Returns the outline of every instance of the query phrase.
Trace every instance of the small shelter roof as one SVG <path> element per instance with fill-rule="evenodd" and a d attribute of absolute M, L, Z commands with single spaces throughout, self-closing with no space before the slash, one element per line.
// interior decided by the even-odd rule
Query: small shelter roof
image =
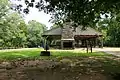
<path fill-rule="evenodd" d="M 44 32 L 42 35 L 44 36 L 53 35 L 61 35 L 62 33 L 62 29 L 63 28 L 58 27 L 54 28 Z"/>
<path fill-rule="evenodd" d="M 78 26 L 75 31 L 74 34 L 75 35 L 101 35 L 103 34 L 94 29 L 90 27 L 85 27 L 85 29 L 81 29 L 84 28 L 82 26 Z"/>
<path fill-rule="evenodd" d="M 74 35 L 79 35 L 83 36 L 87 35 L 87 36 L 91 35 L 95 35 L 102 36 L 102 33 L 101 33 L 94 29 L 90 27 L 85 27 L 87 28 L 83 30 L 82 27 L 83 26 L 79 26 L 75 28 L 77 29 L 74 31 L 73 32 Z M 54 35 L 58 36 L 56 35 L 62 35 L 62 28 L 60 27 L 56 27 L 58 28 L 54 28 L 50 30 L 46 31 L 41 35 L 44 36 L 56 36 Z"/>

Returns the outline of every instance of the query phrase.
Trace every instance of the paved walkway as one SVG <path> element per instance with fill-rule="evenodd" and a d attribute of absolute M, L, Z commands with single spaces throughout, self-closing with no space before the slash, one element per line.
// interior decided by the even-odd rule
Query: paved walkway
<path fill-rule="evenodd" d="M 112 55 L 119 56 L 120 58 L 120 48 L 115 48 L 109 47 L 105 47 L 103 48 L 93 48 L 94 51 L 99 51 L 104 52 L 110 54 L 114 54 Z"/>

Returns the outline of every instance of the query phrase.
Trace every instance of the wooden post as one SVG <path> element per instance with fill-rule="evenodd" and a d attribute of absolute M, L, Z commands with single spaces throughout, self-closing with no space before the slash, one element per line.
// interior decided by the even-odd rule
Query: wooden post
<path fill-rule="evenodd" d="M 61 49 L 63 49 L 63 41 L 61 39 Z"/>
<path fill-rule="evenodd" d="M 96 45 L 96 38 L 94 38 L 93 42 L 94 40 L 94 44 L 93 44 L 95 49 Z"/>
<path fill-rule="evenodd" d="M 92 45 L 91 47 L 91 54 L 92 52 Z"/>
<path fill-rule="evenodd" d="M 87 52 L 88 54 L 88 40 L 86 40 L 86 42 Z"/>
<path fill-rule="evenodd" d="M 92 42 L 90 40 L 90 48 L 92 54 Z"/>
<path fill-rule="evenodd" d="M 101 41 L 101 48 L 103 48 L 103 37 L 100 38 L 102 38 Z"/>
<path fill-rule="evenodd" d="M 95 47 L 98 46 L 97 39 L 96 37 L 95 40 Z"/>
<path fill-rule="evenodd" d="M 75 41 L 76 40 L 72 41 L 72 48 L 75 49 Z"/>

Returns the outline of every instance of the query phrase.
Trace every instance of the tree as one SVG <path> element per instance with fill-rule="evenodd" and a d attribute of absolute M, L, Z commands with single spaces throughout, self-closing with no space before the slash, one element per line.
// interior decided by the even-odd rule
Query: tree
<path fill-rule="evenodd" d="M 1 1 L 0 4 L 0 20 L 3 19 L 6 14 L 7 16 L 7 13 L 9 9 L 9 5 L 8 0 L 0 0 Z"/>
<path fill-rule="evenodd" d="M 34 20 L 30 21 L 29 20 L 27 27 L 28 32 L 27 39 L 29 48 L 30 47 L 36 47 L 40 46 L 43 39 L 42 40 L 42 35 L 41 34 L 45 31 L 46 27 L 46 26 Z"/>
<path fill-rule="evenodd" d="M 39 45 L 40 45 L 40 44 L 42 40 L 41 34 L 46 30 L 46 26 L 38 22 L 34 21 L 30 21 L 28 24 L 28 26 L 25 22 L 23 18 L 19 13 L 14 11 L 9 8 L 10 7 L 8 1 L 9 0 L 1 0 L 0 6 L 1 10 L 0 8 L 0 15 L 1 13 L 0 18 L 0 48 L 14 48 L 29 47 L 35 47 Z"/>
<path fill-rule="evenodd" d="M 0 46 L 5 46 L 3 45 L 4 44 L 4 40 L 3 37 L 6 38 L 6 34 L 5 33 L 8 32 L 8 27 L 7 26 L 5 26 L 5 22 L 4 21 L 7 20 L 5 18 L 6 15 L 6 16 L 9 10 L 9 3 L 8 3 L 8 0 L 1 0 L 1 2 L 0 2 Z M 4 26 L 5 26 L 5 27 Z"/>
<path fill-rule="evenodd" d="M 56 24 L 52 24 L 54 25 L 50 27 L 51 29 L 54 28 L 60 27 L 60 26 Z"/>
<path fill-rule="evenodd" d="M 22 11 L 25 13 L 29 13 L 29 7 L 34 7 L 34 6 L 40 10 L 44 10 L 44 12 L 49 13 L 53 15 L 53 21 L 57 23 L 60 23 L 66 21 L 66 19 L 71 20 L 75 23 L 81 25 L 90 25 L 92 22 L 92 24 L 97 22 L 101 18 L 101 14 L 105 14 L 106 17 L 108 17 L 108 14 L 112 16 L 115 16 L 112 14 L 117 14 L 119 13 L 120 5 L 120 1 L 118 0 L 108 0 L 110 1 L 106 0 L 40 0 L 39 2 L 35 2 L 35 0 L 30 0 L 32 1 L 26 0 L 25 1 L 26 6 L 27 4 L 27 8 L 26 8 Z M 18 9 L 18 11 L 20 7 L 21 8 L 20 6 Z"/>
<path fill-rule="evenodd" d="M 24 21 L 20 15 L 18 13 L 14 12 L 8 12 L 7 15 L 4 16 L 2 20 L 0 20 L 1 21 L 0 28 L 0 32 L 1 30 L 0 35 L 0 41 L 1 45 L 3 48 L 12 47 L 16 48 L 20 47 L 24 47 L 25 45 L 26 37 L 25 33 L 26 35 L 25 31 L 26 29 L 22 27 L 26 27 Z"/>
<path fill-rule="evenodd" d="M 119 47 L 120 45 L 120 25 L 119 18 L 120 20 L 119 15 L 115 16 L 117 17 L 113 17 L 111 20 L 110 18 L 106 19 L 103 20 L 98 23 L 98 30 L 102 32 L 104 37 L 104 45 L 106 46 L 110 46 Z"/>
<path fill-rule="evenodd" d="M 21 16 L 21 15 L 16 12 L 15 12 L 11 10 L 10 9 L 10 5 L 8 1 L 9 0 L 1 0 L 0 7 L 0 46 L 4 48 L 11 47 L 23 47 L 23 41 L 20 41 L 26 36 L 22 35 L 24 34 L 21 30 L 23 29 L 19 27 L 21 24 L 21 22 L 25 22 L 24 21 Z M 24 28 L 23 30 L 25 30 Z M 25 28 L 25 25 L 24 26 Z"/>

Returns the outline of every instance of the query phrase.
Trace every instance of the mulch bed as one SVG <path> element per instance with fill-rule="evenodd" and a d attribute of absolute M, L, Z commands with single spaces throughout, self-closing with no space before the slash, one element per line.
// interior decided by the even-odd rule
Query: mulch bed
<path fill-rule="evenodd" d="M 108 67 L 111 69 L 111 68 L 116 66 L 117 67 L 115 68 L 120 70 L 120 67 L 118 66 L 120 58 L 110 57 L 105 58 L 103 57 L 75 57 L 69 58 L 69 57 L 67 58 L 59 58 L 48 60 L 26 60 L 8 61 L 1 61 L 0 64 L 0 80 L 116 80 L 114 79 L 118 80 L 116 76 L 120 75 L 117 73 L 120 71 L 116 72 L 115 72 L 111 70 L 110 71 L 105 68 Z M 113 62 L 108 62 L 112 60 L 114 60 Z M 110 65 L 106 65 L 106 63 L 108 64 L 110 63 Z"/>

